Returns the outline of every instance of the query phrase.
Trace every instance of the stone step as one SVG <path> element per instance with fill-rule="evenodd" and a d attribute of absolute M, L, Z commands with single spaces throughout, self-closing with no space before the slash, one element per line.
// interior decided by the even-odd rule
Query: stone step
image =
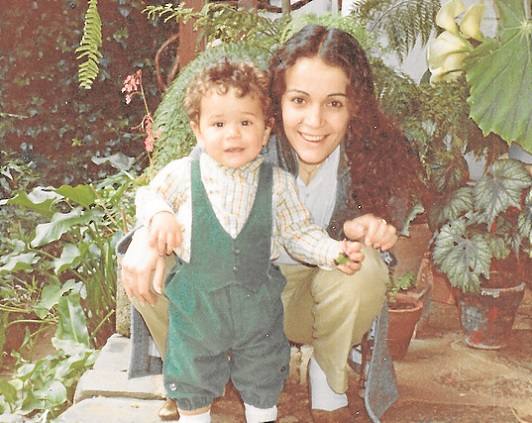
<path fill-rule="evenodd" d="M 74 397 L 74 403 L 97 396 L 108 397 L 121 397 L 143 399 L 163 399 L 165 394 L 162 375 L 153 375 L 129 379 L 127 373 L 130 351 L 130 339 L 114 333 L 110 338 L 100 352 L 93 368 L 84 373 L 77 386 Z"/>
<path fill-rule="evenodd" d="M 76 404 L 65 412 L 55 420 L 55 423 L 93 423 L 97 422 L 114 423 L 161 423 L 157 413 L 163 402 L 162 400 L 148 400 L 128 398 L 118 398 L 96 397 L 90 399 L 86 399 Z M 212 416 L 212 423 L 235 423 L 234 416 L 217 413 Z"/>

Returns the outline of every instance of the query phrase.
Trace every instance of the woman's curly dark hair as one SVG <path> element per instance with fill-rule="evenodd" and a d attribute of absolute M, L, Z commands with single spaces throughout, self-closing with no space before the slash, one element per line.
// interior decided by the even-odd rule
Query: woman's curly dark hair
<path fill-rule="evenodd" d="M 363 213 L 373 213 L 387 219 L 396 225 L 400 225 L 413 196 L 424 197 L 427 191 L 422 179 L 422 169 L 416 153 L 412 149 L 409 142 L 399 129 L 380 109 L 374 91 L 373 75 L 367 56 L 357 40 L 347 33 L 335 28 L 328 28 L 318 25 L 307 25 L 297 33 L 275 52 L 270 61 L 272 104 L 280 146 L 281 159 L 293 173 L 297 167 L 295 154 L 290 146 L 283 129 L 281 100 L 286 88 L 285 73 L 298 59 L 318 57 L 326 64 L 342 69 L 349 81 L 347 89 L 348 105 L 351 115 L 345 142 L 345 149 L 350 165 L 353 195 Z"/>

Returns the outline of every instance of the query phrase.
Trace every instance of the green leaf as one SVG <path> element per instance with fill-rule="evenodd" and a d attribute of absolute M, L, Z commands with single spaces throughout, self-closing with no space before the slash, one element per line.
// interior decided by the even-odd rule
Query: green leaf
<path fill-rule="evenodd" d="M 78 76 L 80 87 L 90 89 L 99 72 L 98 64 L 102 55 L 100 51 L 102 44 L 102 25 L 97 6 L 97 0 L 89 0 L 86 15 L 85 13 L 83 34 L 80 45 L 76 50 L 77 53 L 82 52 L 77 57 L 78 60 L 86 57 L 85 61 L 78 66 Z"/>
<path fill-rule="evenodd" d="M 39 302 L 36 306 L 35 312 L 39 315 L 40 318 L 43 318 L 52 307 L 58 304 L 59 301 L 63 294 L 69 291 L 75 287 L 75 281 L 71 279 L 66 282 L 62 285 L 58 283 L 50 283 L 46 285 L 43 289 L 41 293 L 41 298 Z"/>
<path fill-rule="evenodd" d="M 54 337 L 52 340 L 52 345 L 59 351 L 67 355 L 72 356 L 76 356 L 90 350 L 90 349 L 86 344 L 67 339 L 61 339 Z"/>
<path fill-rule="evenodd" d="M 35 211 L 41 215 L 50 218 L 56 210 L 55 203 L 63 197 L 48 188 L 44 187 L 36 187 L 28 194 L 25 192 L 19 192 L 14 196 L 7 200 L 3 200 L 2 203 L 5 204 L 18 206 Z"/>
<path fill-rule="evenodd" d="M 520 208 L 520 200 L 523 190 L 531 186 L 532 182 L 532 178 L 522 163 L 516 160 L 509 159 L 496 161 L 478 181 L 474 188 L 475 207 L 483 212 L 487 222 L 490 227 L 496 216 L 511 206 Z"/>
<path fill-rule="evenodd" d="M 52 218 L 51 222 L 37 225 L 36 230 L 36 236 L 31 242 L 31 247 L 39 247 L 59 239 L 63 234 L 67 232 L 73 227 L 77 225 L 85 225 L 95 218 L 95 213 L 88 211 L 83 211 L 79 206 L 68 213 L 55 213 Z"/>
<path fill-rule="evenodd" d="M 474 50 L 467 60 L 465 68 L 467 80 L 470 87 L 470 95 L 467 101 L 471 107 L 470 115 L 485 135 L 491 132 L 498 134 L 508 143 L 516 142 L 532 153 L 532 121 L 530 117 L 530 103 L 532 96 L 532 47 L 531 42 L 532 22 L 527 19 L 524 4 L 523 0 L 495 0 L 500 16 L 497 38 L 484 41 Z"/>
<path fill-rule="evenodd" d="M 70 347 L 80 344 L 86 349 L 89 348 L 89 335 L 87 329 L 85 316 L 82 308 L 80 304 L 80 296 L 76 293 L 72 293 L 65 297 L 61 297 L 58 304 L 59 321 L 57 327 L 54 340 L 63 341 L 72 341 L 76 344 L 71 344 Z M 53 341 L 54 346 L 59 346 L 69 355 L 71 351 L 64 350 L 70 345 L 62 342 L 57 343 Z"/>
<path fill-rule="evenodd" d="M 528 239 L 529 245 L 529 249 L 532 242 L 532 189 L 529 189 L 526 197 L 524 206 L 522 211 L 518 217 L 518 231 L 522 238 Z"/>
<path fill-rule="evenodd" d="M 39 259 L 36 253 L 31 252 L 27 253 L 24 253 L 11 256 L 7 256 L 7 258 L 4 265 L 0 267 L 0 273 L 5 272 L 30 271 L 34 269 L 34 265 Z"/>
<path fill-rule="evenodd" d="M 67 391 L 64 385 L 59 381 L 48 381 L 46 385 L 42 388 L 35 391 L 34 394 L 36 398 L 45 401 L 47 408 L 50 408 L 57 405 L 61 404 L 67 400 Z"/>
<path fill-rule="evenodd" d="M 130 157 L 120 152 L 119 152 L 112 155 L 104 157 L 97 157 L 95 156 L 91 158 L 92 162 L 98 165 L 108 162 L 115 168 L 119 170 L 129 170 L 135 161 L 135 157 Z"/>
<path fill-rule="evenodd" d="M 446 206 L 443 212 L 443 219 L 446 221 L 453 221 L 457 219 L 466 212 L 474 208 L 473 195 L 473 191 L 471 187 L 466 186 L 458 189 L 451 194 L 449 201 Z"/>
<path fill-rule="evenodd" d="M 508 256 L 510 251 L 506 244 L 505 240 L 502 238 L 491 234 L 487 234 L 487 240 L 490 247 L 492 254 L 495 259 L 502 259 Z"/>
<path fill-rule="evenodd" d="M 81 256 L 80 251 L 77 246 L 73 244 L 68 243 L 64 245 L 63 250 L 61 256 L 53 261 L 54 269 L 55 273 L 59 274 L 68 269 L 76 267 L 79 263 L 79 260 Z"/>
<path fill-rule="evenodd" d="M 481 235 L 473 235 L 469 240 L 466 236 L 466 224 L 464 220 L 460 220 L 443 226 L 441 230 L 436 237 L 434 249 L 434 259 L 440 270 L 446 274 L 452 286 L 460 288 L 463 292 L 478 292 L 480 288 L 480 276 L 489 277 L 490 264 L 491 260 L 491 250 L 487 240 Z"/>
<path fill-rule="evenodd" d="M 56 190 L 56 192 L 62 195 L 66 198 L 83 207 L 88 208 L 95 202 L 96 196 L 94 189 L 91 185 L 81 185 L 81 184 L 74 187 L 67 185 L 63 185 Z"/>
<path fill-rule="evenodd" d="M 409 231 L 410 225 L 414 220 L 418 214 L 425 212 L 425 208 L 423 206 L 420 202 L 417 202 L 409 211 L 407 217 L 406 217 L 399 235 L 407 237 L 411 236 L 410 235 Z"/>
<path fill-rule="evenodd" d="M 2 378 L 0 378 L 0 394 L 5 397 L 5 400 L 10 404 L 14 404 L 17 398 L 17 391 L 15 387 L 6 380 Z"/>

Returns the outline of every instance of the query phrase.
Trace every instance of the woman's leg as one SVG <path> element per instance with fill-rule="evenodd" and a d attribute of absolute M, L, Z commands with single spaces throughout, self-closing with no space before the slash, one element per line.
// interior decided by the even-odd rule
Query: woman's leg
<path fill-rule="evenodd" d="M 166 351 L 166 344 L 168 328 L 168 299 L 163 295 L 159 295 L 155 304 L 151 305 L 147 303 L 142 304 L 134 298 L 131 299 L 132 304 L 142 316 L 145 322 L 157 348 L 161 356 L 163 359 Z"/>
<path fill-rule="evenodd" d="M 314 348 L 313 356 L 325 373 L 330 387 L 339 394 L 347 391 L 347 360 L 353 345 L 360 343 L 362 337 L 369 329 L 373 320 L 378 314 L 385 299 L 385 291 L 388 278 L 388 269 L 381 259 L 377 251 L 370 249 L 364 249 L 365 258 L 361 269 L 353 275 L 347 275 L 335 270 L 329 271 L 301 266 L 282 266 L 281 269 L 287 280 L 287 285 L 283 294 L 283 301 L 285 309 L 285 330 L 289 339 L 295 342 L 312 344 Z"/>

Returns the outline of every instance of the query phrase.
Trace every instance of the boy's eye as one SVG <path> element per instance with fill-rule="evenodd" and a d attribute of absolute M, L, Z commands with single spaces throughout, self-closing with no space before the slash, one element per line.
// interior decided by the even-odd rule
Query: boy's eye
<path fill-rule="evenodd" d="M 241 122 L 242 126 L 249 126 L 253 123 L 249 120 L 244 120 Z"/>
<path fill-rule="evenodd" d="M 220 128 L 221 128 L 225 125 L 224 124 L 223 122 L 215 122 L 214 121 L 213 126 Z"/>

